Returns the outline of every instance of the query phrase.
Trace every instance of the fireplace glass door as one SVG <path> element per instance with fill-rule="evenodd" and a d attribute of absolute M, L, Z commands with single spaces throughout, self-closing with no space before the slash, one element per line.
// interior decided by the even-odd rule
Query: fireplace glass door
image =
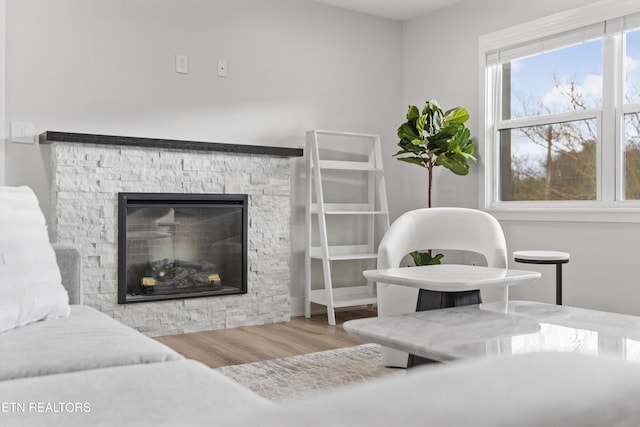
<path fill-rule="evenodd" d="M 119 193 L 119 282 L 118 303 L 126 303 L 247 293 L 247 195 L 214 194 Z"/>

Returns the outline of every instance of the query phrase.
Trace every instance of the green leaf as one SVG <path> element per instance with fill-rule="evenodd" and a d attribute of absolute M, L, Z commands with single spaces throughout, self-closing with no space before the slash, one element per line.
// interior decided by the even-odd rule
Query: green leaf
<path fill-rule="evenodd" d="M 425 145 L 429 142 L 427 140 L 419 139 L 415 139 L 411 141 L 411 145 L 412 144 L 415 146 L 420 146 Z"/>
<path fill-rule="evenodd" d="M 465 157 L 459 154 L 455 153 L 443 153 L 436 158 L 436 164 L 443 166 L 448 169 L 455 174 L 460 175 L 467 175 L 469 171 L 469 166 Z"/>
<path fill-rule="evenodd" d="M 418 109 L 417 106 L 409 106 L 408 111 L 406 117 L 407 120 L 410 121 L 415 120 L 420 114 Z"/>
<path fill-rule="evenodd" d="M 398 129 L 397 133 L 398 137 L 402 140 L 407 140 L 411 141 L 413 140 L 421 137 L 421 135 L 418 135 L 413 127 L 410 123 L 406 122 L 405 121 Z"/>
<path fill-rule="evenodd" d="M 398 158 L 398 160 L 403 161 L 409 163 L 415 164 L 424 167 L 426 167 L 422 158 L 418 157 L 407 157 L 403 158 Z"/>
<path fill-rule="evenodd" d="M 447 123 L 446 125 L 441 128 L 441 132 L 445 132 L 451 135 L 453 135 L 460 131 L 461 129 L 465 129 L 466 128 L 464 124 L 451 122 L 452 123 Z"/>
<path fill-rule="evenodd" d="M 461 143 L 466 143 L 470 142 L 470 131 L 467 127 L 458 128 L 454 135 L 454 139 L 460 142 Z"/>
<path fill-rule="evenodd" d="M 412 153 L 418 155 L 422 153 L 426 153 L 427 151 L 425 145 L 414 145 L 412 141 L 404 140 L 403 140 L 398 143 L 399 147 L 403 150 L 408 153 Z"/>
<path fill-rule="evenodd" d="M 474 157 L 476 150 L 476 145 L 470 140 L 468 144 L 463 148 L 462 149 L 463 153 L 469 157 L 467 158 L 471 158 L 475 161 L 477 161 L 478 160 Z"/>
<path fill-rule="evenodd" d="M 416 123 L 416 127 L 417 133 L 421 136 L 422 136 L 425 128 L 425 123 L 427 119 L 427 115 L 422 115 L 417 118 Z"/>
<path fill-rule="evenodd" d="M 440 260 L 442 259 L 444 255 L 442 254 L 436 254 L 436 256 L 432 257 L 431 261 L 430 261 L 429 265 L 434 265 L 441 264 Z"/>
<path fill-rule="evenodd" d="M 448 151 L 449 143 L 451 136 L 449 133 L 441 132 L 436 135 L 429 138 L 429 142 L 427 146 L 430 152 L 437 155 L 444 153 Z"/>
<path fill-rule="evenodd" d="M 430 126 L 429 131 L 430 135 L 432 135 L 436 134 L 441 131 L 442 125 L 441 127 L 442 121 L 442 116 L 439 112 L 435 112 L 432 119 L 429 124 Z"/>
<path fill-rule="evenodd" d="M 463 156 L 467 159 L 472 159 L 474 162 L 478 160 L 474 156 L 476 149 L 475 143 L 470 139 L 470 131 L 466 128 L 461 128 L 453 137 L 450 144 L 449 152 L 454 152 Z"/>
<path fill-rule="evenodd" d="M 432 116 L 436 113 L 438 113 L 442 114 L 442 110 L 436 100 L 433 99 L 426 102 L 424 107 L 423 108 L 422 113 L 423 115 L 427 114 Z"/>
<path fill-rule="evenodd" d="M 469 113 L 465 108 L 459 107 L 450 110 L 445 113 L 445 118 L 444 120 L 445 124 L 452 123 L 457 123 L 461 124 L 465 122 L 469 119 Z"/>

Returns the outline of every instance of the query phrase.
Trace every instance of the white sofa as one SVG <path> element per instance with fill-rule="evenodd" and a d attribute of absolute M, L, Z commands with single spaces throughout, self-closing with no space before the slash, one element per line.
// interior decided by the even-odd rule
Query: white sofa
<path fill-rule="evenodd" d="M 321 396 L 277 405 L 264 399 L 224 376 L 194 360 L 187 360 L 167 347 L 89 307 L 72 304 L 70 317 L 38 322 L 0 334 L 0 426 L 89 426 L 93 425 L 126 426 L 278 426 L 460 426 L 640 426 L 640 409 L 636 397 L 640 392 L 640 367 L 617 360 L 567 354 L 541 354 L 490 360 L 479 360 L 416 368 L 406 375 L 356 385 Z M 68 294 L 77 301 L 79 281 L 69 277 L 78 254 L 71 248 L 56 248 Z"/>
<path fill-rule="evenodd" d="M 182 356 L 158 342 L 141 334 L 106 315 L 90 307 L 78 304 L 81 292 L 81 282 L 79 273 L 80 255 L 77 250 L 70 247 L 54 245 L 63 281 L 71 302 L 69 316 L 30 324 L 0 333 L 0 381 L 118 366 L 183 360 Z"/>

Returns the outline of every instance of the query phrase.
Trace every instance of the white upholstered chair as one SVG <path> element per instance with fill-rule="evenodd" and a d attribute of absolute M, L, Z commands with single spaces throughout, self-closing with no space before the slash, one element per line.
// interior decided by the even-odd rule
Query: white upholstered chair
<path fill-rule="evenodd" d="M 397 218 L 385 234 L 379 246 L 377 268 L 381 269 L 398 267 L 405 256 L 414 251 L 431 249 L 438 250 L 459 250 L 475 252 L 484 256 L 488 267 L 507 268 L 507 254 L 505 238 L 501 226 L 495 218 L 482 211 L 464 208 L 425 208 L 407 212 Z M 377 283 L 378 315 L 385 316 L 415 312 L 419 290 L 409 287 L 382 283 Z M 407 353 L 385 347 L 382 352 L 384 366 L 406 367 L 408 358 Z"/>

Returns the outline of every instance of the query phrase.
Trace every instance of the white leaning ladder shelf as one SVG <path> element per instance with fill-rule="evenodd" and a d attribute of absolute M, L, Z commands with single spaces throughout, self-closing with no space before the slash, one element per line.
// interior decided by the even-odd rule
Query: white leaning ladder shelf
<path fill-rule="evenodd" d="M 382 161 L 381 141 L 379 135 L 356 133 L 315 130 L 309 130 L 306 136 L 306 175 L 307 179 L 305 220 L 306 226 L 305 267 L 305 317 L 311 317 L 311 302 L 326 306 L 329 325 L 336 325 L 335 314 L 336 308 L 377 304 L 374 282 L 369 282 L 365 285 L 340 283 L 337 287 L 332 276 L 332 261 L 369 260 L 369 268 L 375 268 L 378 240 L 389 227 L 389 215 Z M 332 174 L 354 174 L 354 180 L 360 179 L 367 192 L 365 202 L 334 203 L 327 201 L 322 181 L 329 179 Z M 333 221 L 350 218 L 363 219 L 359 224 L 366 226 L 362 241 L 347 245 L 331 245 L 329 241 L 328 220 L 330 216 Z M 323 139 L 340 140 L 341 151 L 346 148 L 344 153 L 347 160 L 322 159 Z M 322 260 L 324 288 L 311 290 L 312 259 Z M 365 152 L 355 162 L 348 149 L 355 140 L 363 143 Z M 314 230 L 317 230 L 320 246 L 313 246 Z"/>

